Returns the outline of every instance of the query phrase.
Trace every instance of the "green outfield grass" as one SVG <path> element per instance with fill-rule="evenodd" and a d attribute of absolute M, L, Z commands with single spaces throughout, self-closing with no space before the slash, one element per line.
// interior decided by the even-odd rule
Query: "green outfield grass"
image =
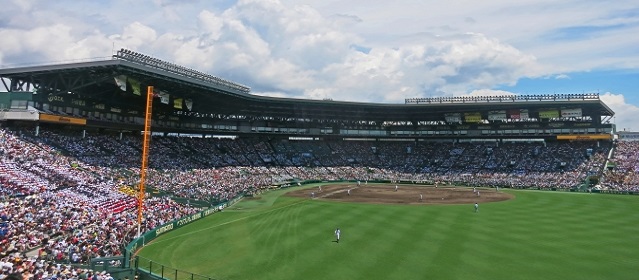
<path fill-rule="evenodd" d="M 480 205 L 480 213 L 474 213 L 472 205 L 378 205 L 341 203 L 284 197 L 284 191 L 275 191 L 263 195 L 259 200 L 242 201 L 231 208 L 179 229 L 166 233 L 141 250 L 140 256 L 168 266 L 221 279 L 504 279 L 639 279 L 639 196 L 533 191 L 508 191 L 516 196 L 514 200 Z M 333 232 L 337 226 L 342 229 L 342 240 L 335 244 Z"/>

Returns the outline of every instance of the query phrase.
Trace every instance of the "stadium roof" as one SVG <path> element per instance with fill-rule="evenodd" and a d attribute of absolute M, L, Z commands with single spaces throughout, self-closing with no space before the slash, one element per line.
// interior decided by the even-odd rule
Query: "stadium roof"
<path fill-rule="evenodd" d="M 204 114 L 246 116 L 250 118 L 307 119 L 357 121 L 434 121 L 441 120 L 444 113 L 486 113 L 490 111 L 520 109 L 533 111 L 572 108 L 581 108 L 583 115 L 598 116 L 613 116 L 614 112 L 600 99 L 598 94 L 565 94 L 522 96 L 480 97 L 460 97 L 407 99 L 405 104 L 391 104 L 267 97 L 250 94 L 249 87 L 204 73 L 123 49 L 110 59 L 85 62 L 0 69 L 0 77 L 10 79 L 10 84 L 2 81 L 7 91 L 35 91 L 39 94 L 58 95 L 71 94 L 83 99 L 104 102 L 125 108 L 130 107 L 142 108 L 144 103 L 142 97 L 122 94 L 114 81 L 116 76 L 125 76 L 131 81 L 135 81 L 138 87 L 152 85 L 157 89 L 170 94 L 171 98 L 190 99 L 193 105 L 191 111 Z M 169 104 L 165 110 L 174 110 Z"/>

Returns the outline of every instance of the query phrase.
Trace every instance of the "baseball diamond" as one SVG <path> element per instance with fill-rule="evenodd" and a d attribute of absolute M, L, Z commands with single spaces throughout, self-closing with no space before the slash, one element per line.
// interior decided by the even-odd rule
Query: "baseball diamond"
<path fill-rule="evenodd" d="M 403 185 L 396 192 L 394 186 L 381 184 L 371 184 L 363 186 L 358 186 L 354 184 L 336 184 L 325 186 L 322 194 L 316 193 L 315 198 L 333 201 L 348 202 L 378 203 L 383 204 L 466 204 L 492 202 L 507 200 L 513 198 L 513 194 L 502 192 L 497 192 L 493 189 L 481 189 L 481 193 L 479 196 L 469 188 L 459 187 L 446 187 L 434 188 L 434 186 L 425 186 Z M 290 192 L 286 194 L 287 196 L 300 197 L 307 197 L 315 190 L 303 189 Z M 350 189 L 352 195 L 347 195 L 346 191 Z M 422 199 L 419 198 L 422 193 Z"/>
<path fill-rule="evenodd" d="M 461 202 L 446 204 L 435 201 L 420 204 L 414 194 L 423 191 L 425 199 L 431 194 L 459 195 L 462 200 L 471 202 L 472 188 L 464 187 L 438 189 L 401 184 L 399 189 L 407 192 L 381 204 L 384 195 L 394 195 L 394 185 L 376 184 L 354 189 L 349 198 L 343 190 L 355 184 L 322 184 L 323 195 L 312 200 L 308 195 L 316 186 L 273 191 L 241 202 L 222 212 L 164 235 L 144 247 L 140 253 L 140 265 L 160 273 L 161 264 L 169 268 L 192 271 L 218 279 L 500 279 L 509 279 L 515 275 L 522 279 L 596 279 L 612 277 L 616 279 L 633 279 L 639 256 L 635 250 L 629 250 L 627 241 L 637 241 L 632 221 L 639 216 L 624 210 L 637 202 L 637 196 L 597 195 L 585 193 L 521 190 L 506 190 L 499 193 L 481 188 L 481 197 L 493 195 L 502 201 L 480 202 L 481 212 L 474 212 L 473 203 Z M 335 241 L 334 229 L 339 227 L 341 234 L 339 245 Z M 600 238 L 623 233 L 624 238 Z M 367 199 L 357 199 L 358 195 L 367 195 Z"/>

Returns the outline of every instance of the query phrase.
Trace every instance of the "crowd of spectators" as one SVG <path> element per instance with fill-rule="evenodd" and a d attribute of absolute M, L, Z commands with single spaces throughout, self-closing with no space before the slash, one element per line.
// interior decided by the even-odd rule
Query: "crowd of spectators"
<path fill-rule="evenodd" d="M 76 158 L 63 155 L 63 151 L 50 144 L 52 139 L 61 139 L 53 136 L 36 141 L 34 137 L 18 132 L 0 129 L 0 241 L 0 257 L 4 260 L 3 265 L 8 266 L 9 260 L 25 259 L 23 253 L 32 251 L 38 260 L 63 263 L 84 263 L 90 258 L 112 256 L 121 254 L 123 246 L 135 237 L 137 233 L 136 198 L 119 190 L 118 183 L 105 167 L 92 166 Z M 168 197 L 149 197 L 145 202 L 146 212 L 142 230 L 146 231 L 177 218 L 194 213 L 201 209 L 177 203 Z M 94 147 L 85 147 L 76 143 L 74 147 L 68 142 L 78 140 L 71 139 L 63 142 L 68 144 L 64 152 L 75 151 L 90 152 Z"/>
<path fill-rule="evenodd" d="M 522 188 L 573 188 L 581 185 L 587 176 L 603 174 L 605 187 L 637 191 L 638 145 L 619 143 L 613 153 L 618 166 L 614 171 L 605 171 L 604 165 L 613 143 L 607 142 L 533 142 L 529 143 L 469 142 L 327 141 L 299 141 L 253 138 L 223 139 L 211 138 L 155 137 L 151 140 L 151 150 L 146 180 L 147 187 L 165 195 L 145 199 L 144 231 L 183 216 L 203 210 L 188 202 L 203 202 L 209 207 L 244 193 L 259 192 L 277 185 L 304 180 L 392 180 Z M 39 131 L 39 136 L 32 129 L 0 128 L 0 256 L 5 264 L 12 254 L 37 251 L 36 262 L 85 263 L 91 258 L 122 254 L 123 246 L 135 237 L 137 233 L 135 189 L 140 180 L 141 135 L 69 131 L 51 129 Z"/>
<path fill-rule="evenodd" d="M 28 257 L 21 254 L 15 254 L 0 258 L 0 280 L 18 280 L 41 279 L 70 280 L 116 280 L 106 271 L 95 271 L 91 269 L 75 267 L 69 264 L 62 264 L 58 262 L 50 261 L 40 258 L 34 256 Z"/>
<path fill-rule="evenodd" d="M 603 174 L 600 186 L 601 190 L 620 191 L 631 191 L 635 192 L 639 191 L 639 141 L 619 141 L 615 147 L 609 164 L 610 168 L 606 168 Z"/>

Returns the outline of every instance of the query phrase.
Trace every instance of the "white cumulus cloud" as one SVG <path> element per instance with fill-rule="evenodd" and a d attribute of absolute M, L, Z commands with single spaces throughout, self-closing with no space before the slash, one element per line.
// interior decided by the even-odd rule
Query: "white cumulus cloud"
<path fill-rule="evenodd" d="M 608 92 L 600 95 L 601 100 L 607 105 L 615 112 L 615 116 L 613 120 L 617 126 L 618 131 L 626 130 L 631 131 L 639 131 L 639 127 L 636 123 L 637 116 L 639 116 L 639 107 L 635 105 L 627 103 L 624 96 L 625 95 Z"/>
<path fill-rule="evenodd" d="M 446 5 L 427 1 L 402 1 L 390 6 L 376 1 L 296 0 L 249 0 L 209 2 L 164 0 L 112 1 L 107 6 L 100 2 L 84 1 L 71 5 L 61 2 L 37 0 L 23 1 L 12 0 L 0 10 L 0 38 L 6 39 L 0 45 L 0 64 L 48 62 L 110 56 L 112 50 L 123 47 L 251 86 L 253 94 L 304 98 L 375 102 L 403 103 L 404 99 L 416 97 L 498 95 L 509 93 L 493 89 L 506 85 L 514 85 L 523 78 L 570 79 L 571 72 L 620 67 L 637 67 L 639 61 L 634 50 L 638 42 L 635 35 L 637 19 L 622 11 L 639 10 L 636 2 L 623 0 L 615 5 L 593 3 L 587 6 L 574 2 L 490 0 L 474 3 L 455 0 Z M 609 100 L 618 107 L 617 122 L 633 107 L 617 97 Z M 598 26 L 597 33 L 587 33 L 583 26 Z M 34 9 L 45 2 L 48 9 Z"/>

